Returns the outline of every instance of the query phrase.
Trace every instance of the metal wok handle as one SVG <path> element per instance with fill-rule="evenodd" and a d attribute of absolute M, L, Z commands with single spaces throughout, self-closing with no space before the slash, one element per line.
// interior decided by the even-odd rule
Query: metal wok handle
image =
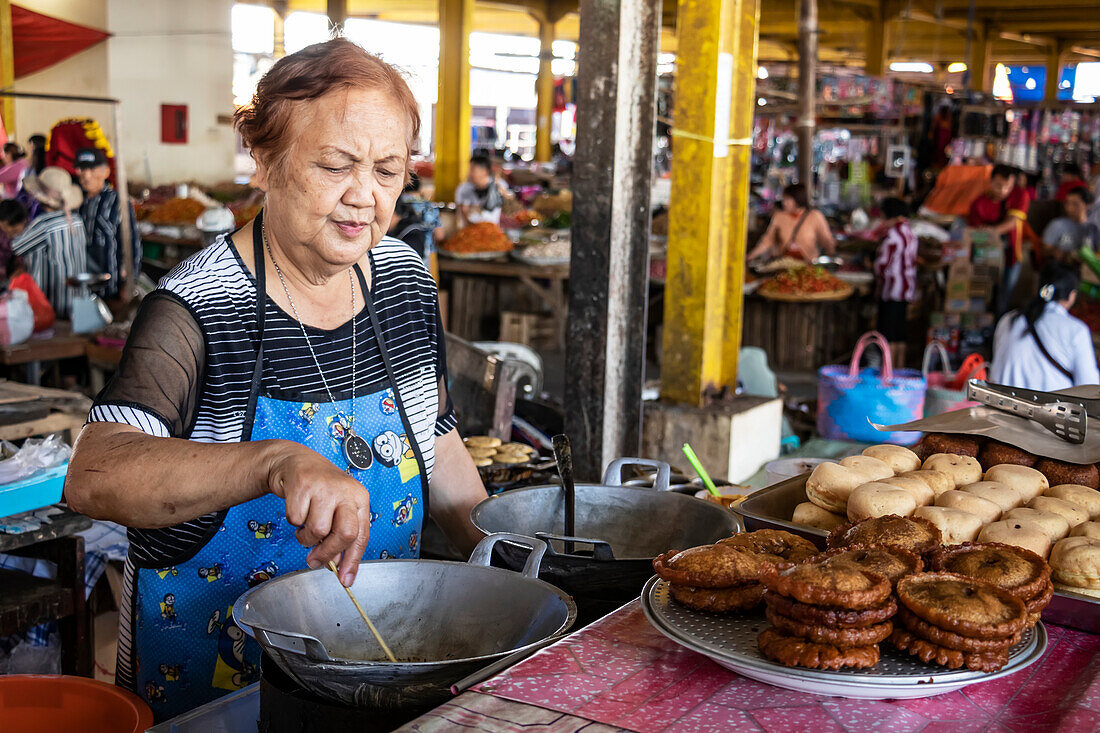
<path fill-rule="evenodd" d="M 606 541 L 601 540 L 559 535 L 542 532 L 537 532 L 535 537 L 547 543 L 547 553 L 553 557 L 580 557 L 600 561 L 611 561 L 615 560 L 612 548 Z M 570 552 L 557 553 L 550 541 L 559 541 L 565 543 L 592 545 L 592 557 L 582 556 Z"/>
<path fill-rule="evenodd" d="M 656 469 L 657 473 L 652 488 L 657 491 L 668 491 L 670 486 L 671 468 L 668 463 L 656 460 L 630 457 L 625 457 L 614 460 L 608 465 L 603 478 L 603 484 L 609 486 L 621 486 L 623 469 L 629 466 L 643 466 Z"/>
<path fill-rule="evenodd" d="M 537 579 L 542 560 L 547 550 L 547 543 L 539 539 L 511 533 L 494 533 L 481 540 L 471 554 L 467 564 L 489 567 L 493 548 L 502 541 L 508 541 L 530 549 L 530 553 L 521 572 L 524 577 Z"/>
<path fill-rule="evenodd" d="M 288 652 L 305 656 L 312 661 L 331 661 L 332 659 L 323 643 L 315 637 L 310 635 L 294 632 L 255 628 L 254 632 L 258 640 L 262 641 L 264 646 L 268 646 Z"/>

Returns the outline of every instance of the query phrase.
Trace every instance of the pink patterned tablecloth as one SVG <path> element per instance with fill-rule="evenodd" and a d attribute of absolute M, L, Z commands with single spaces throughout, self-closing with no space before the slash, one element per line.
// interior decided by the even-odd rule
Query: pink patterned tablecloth
<path fill-rule="evenodd" d="M 908 731 L 965 733 L 972 730 L 1011 733 L 1100 730 L 1100 636 L 1048 625 L 1049 647 L 1041 660 L 1021 672 L 944 695 L 915 700 L 873 701 L 802 694 L 744 678 L 663 637 L 645 618 L 637 601 L 476 687 L 478 692 L 634 731 L 746 731 L 831 733 L 835 731 Z"/>

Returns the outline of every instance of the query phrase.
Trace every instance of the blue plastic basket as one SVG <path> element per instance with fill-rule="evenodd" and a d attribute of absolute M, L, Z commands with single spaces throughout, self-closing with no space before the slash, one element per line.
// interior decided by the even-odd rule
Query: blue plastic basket
<path fill-rule="evenodd" d="M 62 498 L 64 481 L 67 470 L 67 462 L 58 466 L 50 468 L 22 480 L 7 484 L 0 485 L 0 517 L 5 517 L 42 508 L 59 502 Z"/>

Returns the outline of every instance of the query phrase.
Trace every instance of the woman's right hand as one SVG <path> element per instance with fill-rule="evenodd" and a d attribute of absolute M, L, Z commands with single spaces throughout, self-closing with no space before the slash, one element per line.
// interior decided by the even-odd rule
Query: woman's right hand
<path fill-rule="evenodd" d="M 330 560 L 338 560 L 340 581 L 346 586 L 351 586 L 369 540 L 370 514 L 369 493 L 364 486 L 315 451 L 292 441 L 269 441 L 271 451 L 267 478 L 268 490 L 285 500 L 287 522 L 298 528 L 295 535 L 300 544 L 312 548 L 307 557 L 307 564 L 312 568 L 326 566 Z"/>

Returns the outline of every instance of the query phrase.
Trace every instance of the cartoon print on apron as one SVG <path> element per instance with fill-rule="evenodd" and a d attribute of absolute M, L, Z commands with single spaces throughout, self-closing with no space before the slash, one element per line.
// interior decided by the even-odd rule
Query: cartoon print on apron
<path fill-rule="evenodd" d="M 135 675 L 135 692 L 149 703 L 160 722 L 259 680 L 260 647 L 233 621 L 233 604 L 244 591 L 276 575 L 305 568 L 308 549 L 299 545 L 286 518 L 284 500 L 270 493 L 225 511 L 221 522 L 194 553 L 162 568 L 137 567 L 133 600 Z M 256 312 L 259 345 L 242 440 L 286 439 L 305 445 L 332 461 L 370 490 L 371 532 L 364 559 L 418 558 L 420 534 L 427 507 L 427 476 L 420 450 L 403 406 L 373 303 L 360 267 L 354 267 L 365 297 L 367 313 L 385 365 L 385 379 L 367 387 L 362 394 L 333 403 L 318 394 L 294 394 L 261 387 L 265 319 L 265 264 L 260 238 L 262 212 L 253 225 L 257 297 Z M 343 440 L 349 428 L 368 442 L 371 449 L 355 462 L 363 469 L 351 467 L 343 451 Z"/>

